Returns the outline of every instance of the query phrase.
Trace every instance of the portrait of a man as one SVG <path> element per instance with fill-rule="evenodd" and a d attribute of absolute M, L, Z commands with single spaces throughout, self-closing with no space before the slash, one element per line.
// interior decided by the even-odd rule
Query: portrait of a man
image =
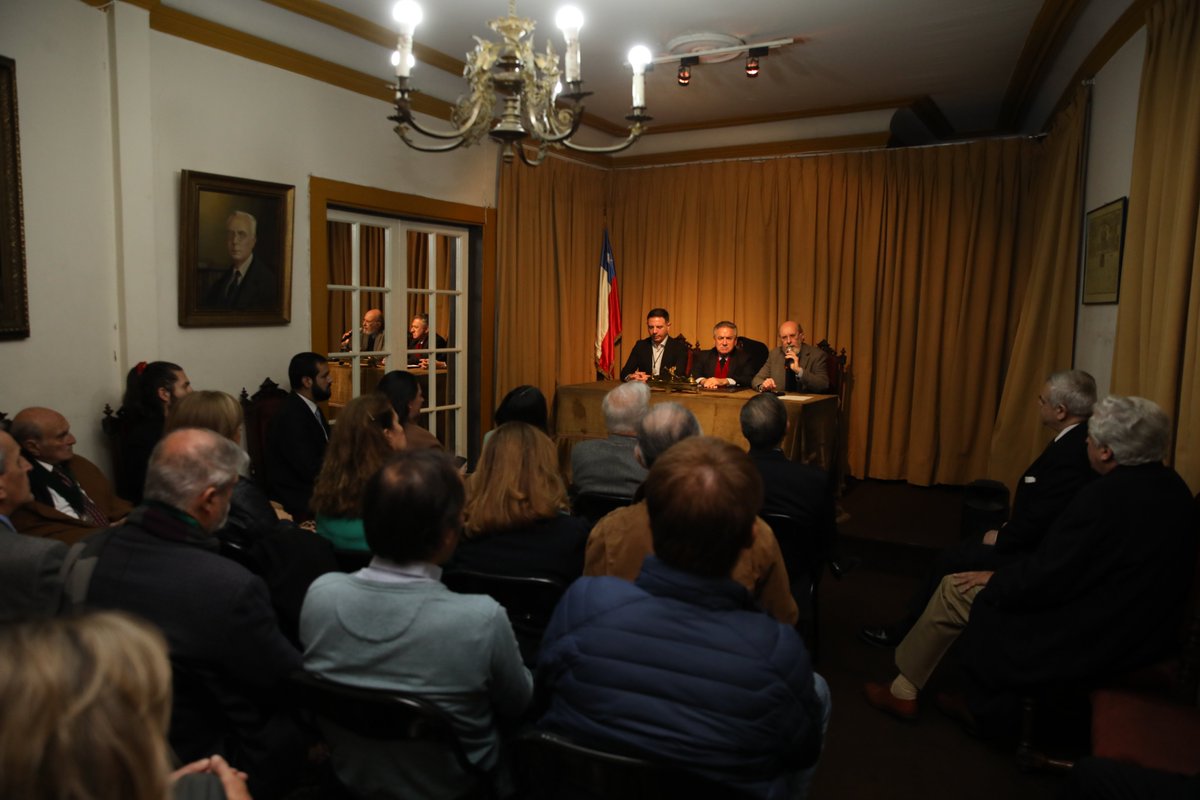
<path fill-rule="evenodd" d="M 257 219 L 246 211 L 238 210 L 231 213 L 225 222 L 226 243 L 230 266 L 209 289 L 201 305 L 203 309 L 245 310 L 268 310 L 278 305 L 278 290 L 275 273 L 268 264 L 255 254 Z"/>

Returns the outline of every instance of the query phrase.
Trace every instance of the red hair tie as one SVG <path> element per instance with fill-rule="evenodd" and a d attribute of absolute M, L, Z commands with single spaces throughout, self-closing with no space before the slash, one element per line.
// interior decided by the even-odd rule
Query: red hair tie
<path fill-rule="evenodd" d="M 141 360 L 135 367 L 136 371 L 139 376 L 143 374 L 147 366 L 147 362 Z"/>

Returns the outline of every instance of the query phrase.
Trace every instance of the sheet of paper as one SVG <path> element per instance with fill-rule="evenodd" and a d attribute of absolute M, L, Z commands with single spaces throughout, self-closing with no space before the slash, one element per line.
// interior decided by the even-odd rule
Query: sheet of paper
<path fill-rule="evenodd" d="M 813 399 L 813 395 L 786 394 L 780 396 L 780 399 L 786 402 L 806 402 Z"/>

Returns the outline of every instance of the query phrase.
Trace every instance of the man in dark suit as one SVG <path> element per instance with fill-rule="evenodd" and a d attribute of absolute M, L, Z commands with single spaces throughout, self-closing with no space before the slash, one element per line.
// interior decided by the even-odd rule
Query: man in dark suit
<path fill-rule="evenodd" d="M 31 465 L 30 480 L 34 500 L 13 512 L 13 523 L 23 534 L 53 538 L 71 544 L 95 530 L 123 520 L 132 505 L 115 495 L 111 484 L 96 465 L 72 451 L 76 440 L 65 417 L 52 409 L 32 407 L 20 411 L 14 418 L 10 432 L 21 447 L 22 455 Z"/>
<path fill-rule="evenodd" d="M 8 517 L 19 507 L 33 499 L 29 479 L 30 465 L 22 455 L 16 442 L 8 433 L 0 432 L 0 619 L 21 617 L 33 614 L 54 614 L 58 610 L 61 591 L 59 572 L 67 551 L 65 543 L 19 534 Z"/>
<path fill-rule="evenodd" d="M 1087 458 L 1087 423 L 1096 400 L 1096 385 L 1092 375 L 1080 370 L 1058 371 L 1049 376 L 1038 398 L 1040 421 L 1056 436 L 1023 474 L 1017 486 L 1010 518 L 1000 529 L 987 531 L 982 538 L 949 548 L 940 554 L 929 578 L 913 597 L 906 617 L 893 625 L 864 627 L 859 638 L 870 644 L 892 648 L 901 641 L 923 611 L 944 575 L 973 570 L 992 570 L 1032 553 L 1056 519 L 1081 489 L 1097 477 Z"/>
<path fill-rule="evenodd" d="M 294 519 L 304 520 L 312 517 L 308 504 L 323 458 L 329 435 L 329 426 L 318 404 L 330 398 L 332 378 L 326 358 L 317 353 L 305 352 L 292 357 L 288 371 L 292 392 L 285 400 L 271 422 L 267 438 L 267 479 L 270 497 L 281 503 Z"/>
<path fill-rule="evenodd" d="M 788 320 L 779 327 L 780 346 L 771 351 L 765 363 L 752 380 L 752 388 L 760 391 L 819 392 L 828 389 L 829 379 L 826 355 L 820 349 L 804 343 L 804 332 L 797 322 Z"/>
<path fill-rule="evenodd" d="M 256 242 L 256 218 L 245 211 L 234 211 L 226 221 L 227 247 L 231 265 L 229 271 L 211 286 L 200 306 L 203 310 L 215 310 L 253 311 L 277 309 L 279 305 L 279 291 L 274 272 L 257 258 L 253 252 Z"/>
<path fill-rule="evenodd" d="M 159 627 L 167 640 L 174 673 L 174 691 L 169 738 L 174 752 L 186 763 L 217 753 L 248 774 L 254 796 L 282 796 L 293 771 L 303 760 L 302 737 L 276 703 L 276 694 L 290 673 L 300 668 L 301 656 L 280 631 L 264 581 L 239 564 L 218 554 L 212 533 L 225 523 L 238 475 L 248 458 L 237 444 L 209 430 L 183 429 L 168 434 L 156 447 L 149 462 L 143 504 L 131 512 L 125 524 L 90 539 L 74 568 L 76 572 L 90 560 L 94 566 L 83 593 L 87 606 L 128 611 Z"/>
<path fill-rule="evenodd" d="M 732 321 L 721 321 L 715 325 L 713 331 L 714 347 L 700 354 L 693 364 L 691 376 L 697 379 L 698 385 L 704 389 L 735 388 L 748 388 L 758 367 L 746 352 L 734 348 L 738 338 L 737 327 Z"/>
<path fill-rule="evenodd" d="M 670 337 L 670 316 L 665 308 L 653 308 L 648 312 L 646 322 L 649 336 L 635 343 L 620 373 L 621 380 L 645 381 L 652 377 L 667 378 L 674 367 L 674 373 L 681 378 L 686 377 L 688 349 L 686 341 Z"/>
<path fill-rule="evenodd" d="M 741 429 L 750 446 L 749 455 L 763 479 L 764 499 L 760 514 L 786 515 L 799 521 L 803 529 L 820 540 L 823 553 L 830 554 L 836 532 L 834 504 L 827 473 L 815 466 L 789 460 L 779 448 L 787 428 L 787 414 L 783 402 L 771 393 L 750 398 L 740 412 Z"/>
<path fill-rule="evenodd" d="M 1082 683 L 1111 678 L 1162 660 L 1177 646 L 1177 637 L 1196 563 L 1198 515 L 1190 490 L 1178 474 L 1161 462 L 1167 453 L 1172 425 L 1163 410 L 1145 398 L 1109 396 L 1097 403 L 1088 424 L 1087 453 L 1099 478 L 1078 492 L 1032 554 L 992 571 L 969 571 L 946 576 L 919 621 L 896 649 L 897 678 L 890 684 L 867 684 L 868 701 L 881 710 L 909 719 L 917 715 L 917 691 L 924 687 L 943 655 L 959 636 L 968 686 L 966 701 L 940 703 L 973 722 L 1011 727 L 1017 692 L 1053 683 Z"/>
<path fill-rule="evenodd" d="M 602 494 L 633 498 L 645 479 L 647 471 L 636 455 L 637 441 L 637 427 L 648 411 L 650 391 L 644 383 L 632 382 L 618 386 L 607 393 L 602 404 L 608 436 L 604 439 L 593 439 L 580 442 L 573 447 L 571 453 L 571 482 L 578 493 Z"/>

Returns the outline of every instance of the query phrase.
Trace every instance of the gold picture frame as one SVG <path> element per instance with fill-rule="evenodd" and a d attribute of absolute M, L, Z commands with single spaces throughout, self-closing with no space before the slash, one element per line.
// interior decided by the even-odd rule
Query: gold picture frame
<path fill-rule="evenodd" d="M 290 323 L 294 186 L 184 170 L 181 174 L 181 211 L 179 265 L 179 325 L 185 327 L 222 327 L 284 325 Z"/>
<path fill-rule="evenodd" d="M 1128 200 L 1122 197 L 1089 212 L 1086 216 L 1084 273 L 1082 303 L 1087 304 L 1112 304 L 1118 302 Z"/>

